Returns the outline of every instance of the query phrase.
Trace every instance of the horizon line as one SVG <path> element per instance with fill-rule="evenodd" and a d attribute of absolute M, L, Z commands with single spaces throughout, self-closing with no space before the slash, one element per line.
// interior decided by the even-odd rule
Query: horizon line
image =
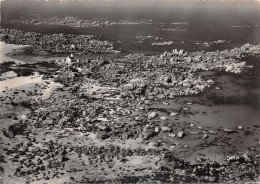
<path fill-rule="evenodd" d="M 14 1 L 27 1 L 44 2 L 68 2 L 66 1 L 73 2 L 85 2 L 83 1 L 90 2 L 253 2 L 260 3 L 260 0 L 0 0 L 1 2 Z"/>

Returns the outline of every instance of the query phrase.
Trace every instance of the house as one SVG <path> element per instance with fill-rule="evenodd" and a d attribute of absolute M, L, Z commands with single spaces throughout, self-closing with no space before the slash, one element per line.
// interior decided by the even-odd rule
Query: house
<path fill-rule="evenodd" d="M 65 62 L 68 64 L 72 64 L 70 63 L 74 62 L 74 58 L 72 53 L 69 57 L 67 57 Z"/>

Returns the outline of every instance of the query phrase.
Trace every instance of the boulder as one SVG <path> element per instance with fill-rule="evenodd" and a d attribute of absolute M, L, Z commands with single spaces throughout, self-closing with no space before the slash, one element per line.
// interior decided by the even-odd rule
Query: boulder
<path fill-rule="evenodd" d="M 143 130 L 142 134 L 144 138 L 145 140 L 146 138 L 146 140 L 150 138 L 156 134 L 155 130 L 150 127 L 145 127 Z"/>
<path fill-rule="evenodd" d="M 173 112 L 169 115 L 172 116 L 177 116 L 179 114 L 175 112 Z"/>
<path fill-rule="evenodd" d="M 156 126 L 154 131 L 157 133 L 161 132 L 160 131 L 160 127 Z"/>
<path fill-rule="evenodd" d="M 163 78 L 163 81 L 166 83 L 172 83 L 172 81 L 171 77 L 167 76 Z"/>
<path fill-rule="evenodd" d="M 155 147 L 159 145 L 158 142 L 151 141 L 151 143 L 150 141 L 148 145 L 151 146 Z"/>
<path fill-rule="evenodd" d="M 209 131 L 210 134 L 218 134 L 214 131 Z"/>
<path fill-rule="evenodd" d="M 164 99 L 165 97 L 165 95 L 163 94 L 159 94 L 155 96 L 159 99 Z"/>
<path fill-rule="evenodd" d="M 154 119 L 157 115 L 157 113 L 155 112 L 150 112 L 148 115 L 148 119 Z"/>
<path fill-rule="evenodd" d="M 163 105 L 169 105 L 169 103 L 167 102 L 162 102 Z"/>
<path fill-rule="evenodd" d="M 106 125 L 99 124 L 98 127 L 99 130 L 105 131 L 109 131 L 111 129 Z"/>
<path fill-rule="evenodd" d="M 200 139 L 207 139 L 208 137 L 207 133 L 206 135 L 205 133 L 204 136 Z"/>
<path fill-rule="evenodd" d="M 161 129 L 162 132 L 170 132 L 171 130 L 171 128 L 167 126 L 162 126 Z"/>
<path fill-rule="evenodd" d="M 182 56 L 184 54 L 184 50 L 182 48 L 178 53 L 179 56 Z"/>
<path fill-rule="evenodd" d="M 47 119 L 42 122 L 42 123 L 46 125 L 52 125 L 53 124 L 53 120 L 51 119 Z"/>
<path fill-rule="evenodd" d="M 167 117 L 163 116 L 161 116 L 160 119 L 164 121 L 167 120 Z"/>
<path fill-rule="evenodd" d="M 144 100 L 144 104 L 149 105 L 151 104 L 151 101 L 149 100 Z"/>
<path fill-rule="evenodd" d="M 184 135 L 184 131 L 179 131 L 181 132 L 177 132 L 179 133 L 177 134 L 179 138 L 182 138 Z"/>

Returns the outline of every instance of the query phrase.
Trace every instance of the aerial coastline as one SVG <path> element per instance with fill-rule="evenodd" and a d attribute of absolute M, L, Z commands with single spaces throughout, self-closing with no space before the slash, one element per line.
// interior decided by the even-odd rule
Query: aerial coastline
<path fill-rule="evenodd" d="M 210 40 L 200 39 L 181 40 L 167 35 L 172 34 L 180 35 L 185 34 L 192 28 L 192 21 L 170 21 L 167 25 L 154 23 L 151 19 L 103 19 L 99 21 L 89 18 L 76 17 L 65 14 L 65 16 L 34 17 L 32 21 L 24 17 L 10 20 L 10 28 L 6 26 L 0 30 L 0 101 L 0 159 L 0 175 L 3 183 L 55 183 L 59 184 L 74 183 L 190 183 L 198 182 L 207 183 L 234 183 L 257 182 L 259 178 L 259 128 L 259 93 L 260 45 L 250 41 L 241 43 L 233 37 L 215 37 Z M 108 32 L 108 37 L 83 33 L 88 29 L 97 29 Z M 110 28 L 116 29 L 117 25 L 123 28 L 122 36 L 110 38 Z M 39 27 L 55 25 L 61 28 L 51 32 L 37 31 Z M 13 28 L 13 25 L 29 26 L 27 31 Z M 128 29 L 139 33 L 132 37 L 123 32 Z M 194 49 L 186 50 L 185 45 L 191 42 Z M 58 33 L 64 26 L 71 31 Z M 129 40 L 138 45 L 133 50 Z M 151 32 L 146 32 L 151 26 L 155 26 Z M 228 25 L 222 30 L 229 30 Z M 148 51 L 155 49 L 154 53 Z"/>

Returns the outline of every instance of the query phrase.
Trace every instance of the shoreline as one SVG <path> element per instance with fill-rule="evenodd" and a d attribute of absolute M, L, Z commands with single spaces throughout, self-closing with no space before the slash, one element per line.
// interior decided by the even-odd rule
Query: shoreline
<path fill-rule="evenodd" d="M 46 56 L 37 56 L 25 55 L 23 52 L 23 48 L 30 46 L 28 45 L 24 45 L 18 44 L 20 45 L 14 44 L 8 44 L 4 42 L 0 42 L 1 45 L 0 46 L 1 53 L 0 62 L 13 61 L 18 64 L 19 63 L 23 64 L 28 63 L 34 63 L 46 61 L 57 60 L 64 60 L 65 58 L 69 56 L 65 54 L 63 55 L 52 56 L 51 54 Z M 98 54 L 80 55 L 76 55 L 74 56 L 80 59 L 93 59 L 97 57 L 103 57 L 114 58 L 121 57 L 128 54 L 124 53 L 118 53 L 116 54 Z"/>
<path fill-rule="evenodd" d="M 0 42 L 0 49 L 1 53 L 0 58 L 0 63 L 9 61 L 13 61 L 18 64 L 20 64 L 18 63 L 24 64 L 25 62 L 18 59 L 13 58 L 8 55 L 8 54 L 13 53 L 13 51 L 17 49 L 21 49 L 28 46 L 29 45 L 21 45 L 11 44 L 7 44 L 3 42 Z"/>

